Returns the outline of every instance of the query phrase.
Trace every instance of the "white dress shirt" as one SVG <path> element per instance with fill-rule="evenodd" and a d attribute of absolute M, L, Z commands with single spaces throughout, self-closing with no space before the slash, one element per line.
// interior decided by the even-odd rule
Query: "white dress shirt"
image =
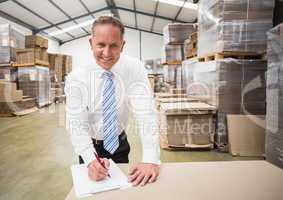
<path fill-rule="evenodd" d="M 158 129 L 153 95 L 144 65 L 137 59 L 131 58 L 123 54 L 110 71 L 114 74 L 113 80 L 115 85 L 115 92 L 118 112 L 119 132 L 120 133 L 127 128 L 129 115 L 131 111 L 135 119 L 135 129 L 138 130 L 141 139 L 143 150 L 143 158 L 142 162 L 160 164 L 160 153 Z M 73 71 L 68 75 L 66 82 L 65 91 L 67 99 L 66 103 L 67 123 L 67 128 L 71 136 L 71 140 L 76 153 L 82 157 L 86 164 L 88 164 L 95 159 L 93 144 L 91 138 L 99 140 L 103 140 L 103 135 L 102 100 L 103 82 L 102 73 L 106 70 L 96 64 L 95 60 L 90 65 Z M 135 133 L 126 133 L 130 135 Z"/>

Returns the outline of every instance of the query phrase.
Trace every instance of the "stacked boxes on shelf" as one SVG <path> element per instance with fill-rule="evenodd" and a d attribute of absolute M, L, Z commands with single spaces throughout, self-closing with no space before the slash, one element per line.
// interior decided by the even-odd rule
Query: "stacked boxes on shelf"
<path fill-rule="evenodd" d="M 163 67 L 161 63 L 161 59 L 148 59 L 150 60 L 145 60 L 144 63 L 147 70 L 149 79 L 154 92 L 160 92 L 165 91 L 164 78 L 164 74 Z"/>
<path fill-rule="evenodd" d="M 72 68 L 72 57 L 67 55 L 59 54 L 49 54 L 49 60 L 50 66 L 49 66 L 51 78 L 52 86 L 52 91 L 54 91 L 55 95 L 55 102 L 64 102 L 65 100 L 64 89 L 64 85 L 65 77 L 71 72 Z"/>
<path fill-rule="evenodd" d="M 266 159 L 272 163 L 282 168 L 283 168 L 283 59 L 283 25 L 282 23 L 268 32 L 268 43 L 267 56 L 268 60 L 267 83 L 267 103 L 266 126 Z"/>
<path fill-rule="evenodd" d="M 53 82 L 62 82 L 63 80 L 63 60 L 64 56 L 60 54 L 51 54 L 49 52 L 49 66 L 51 78 L 52 83 Z"/>
<path fill-rule="evenodd" d="M 194 96 L 212 105 L 217 107 L 218 111 L 217 117 L 218 129 L 216 139 L 217 144 L 228 144 L 226 118 L 227 114 L 241 114 L 264 115 L 266 109 L 265 102 L 266 98 L 265 91 L 266 87 L 265 80 L 266 82 L 265 75 L 267 68 L 265 60 L 244 60 L 228 58 L 227 59 L 205 62 L 197 62 L 197 61 L 188 63 L 184 62 L 184 71 L 190 71 L 183 74 L 188 74 L 187 81 L 192 84 L 188 88 L 188 95 L 192 97 Z"/>
<path fill-rule="evenodd" d="M 62 79 L 65 80 L 65 78 L 72 70 L 72 57 L 68 55 L 63 55 L 62 71 Z"/>
<path fill-rule="evenodd" d="M 198 21 L 198 34 L 197 38 L 198 52 L 198 57 L 188 61 L 183 62 L 183 79 L 187 80 L 186 90 L 188 94 L 217 107 L 218 111 L 217 118 L 217 129 L 215 141 L 219 147 L 226 146 L 228 142 L 226 118 L 228 114 L 247 114 L 264 115 L 266 98 L 265 93 L 265 73 L 267 69 L 267 61 L 261 60 L 266 50 L 266 33 L 272 26 L 272 18 L 274 5 L 274 1 L 268 0 L 259 1 L 257 0 L 244 0 L 240 1 L 234 0 L 203 0 L 199 2 Z"/>
<path fill-rule="evenodd" d="M 16 82 L 17 78 L 17 69 L 11 66 L 16 60 L 16 48 L 24 48 L 25 42 L 25 37 L 8 24 L 0 25 L 0 116 L 8 116 L 16 114 L 17 116 L 21 112 L 35 107 L 35 99 L 28 98 L 23 96 L 23 90 L 18 90 Z"/>
<path fill-rule="evenodd" d="M 25 49 L 17 49 L 17 53 L 16 66 L 32 66 L 34 65 L 47 66 L 49 65 L 47 49 L 48 47 L 48 40 L 36 35 L 29 35 L 31 36 L 26 36 L 25 41 Z"/>
<path fill-rule="evenodd" d="M 30 35 L 25 37 L 25 49 L 17 49 L 17 61 L 14 65 L 17 69 L 17 84 L 19 89 L 23 90 L 23 95 L 32 98 L 36 99 L 36 104 L 39 108 L 51 104 L 50 100 L 51 88 L 49 70 L 48 65 L 49 67 L 48 55 L 47 51 L 48 45 L 48 40 L 36 35 Z"/>
<path fill-rule="evenodd" d="M 190 36 L 189 39 L 185 40 L 184 45 L 184 52 L 185 58 L 192 58 L 197 56 L 197 34 L 198 34 L 197 32 L 193 32 Z"/>
<path fill-rule="evenodd" d="M 177 88 L 181 87 L 181 63 L 183 59 L 184 61 L 184 42 L 191 34 L 195 29 L 194 25 L 190 24 L 174 23 L 166 25 L 163 30 L 164 38 L 164 49 L 162 52 L 162 63 L 165 65 L 164 70 L 164 79 L 169 85 L 169 90 L 172 86 L 174 88 L 179 87 Z"/>
<path fill-rule="evenodd" d="M 9 65 L 14 62 L 16 61 L 16 49 L 19 48 L 24 48 L 24 43 L 25 39 L 23 35 L 11 27 L 11 25 L 7 24 L 3 24 L 1 25 L 0 26 L 0 62 L 1 66 L 5 65 Z"/>
<path fill-rule="evenodd" d="M 264 53 L 266 50 L 266 31 L 272 27 L 272 20 L 274 4 L 274 0 L 240 0 L 242 1 L 234 0 L 202 0 L 199 4 L 198 23 L 199 21 L 198 46 L 198 56 L 205 56 L 209 54 L 217 52 L 234 51 L 250 53 Z"/>
<path fill-rule="evenodd" d="M 18 88 L 22 90 L 23 91 L 23 95 L 31 97 L 36 99 L 36 102 L 38 107 L 42 107 L 50 104 L 51 102 L 50 101 L 51 85 L 49 73 L 49 69 L 47 67 L 39 66 L 30 66 L 26 67 L 19 67 L 18 70 Z"/>

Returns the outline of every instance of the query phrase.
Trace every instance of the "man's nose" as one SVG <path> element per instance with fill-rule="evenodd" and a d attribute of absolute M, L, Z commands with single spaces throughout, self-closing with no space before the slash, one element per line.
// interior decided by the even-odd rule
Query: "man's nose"
<path fill-rule="evenodd" d="M 106 46 L 103 50 L 104 57 L 105 56 L 109 56 L 111 54 L 109 46 Z"/>

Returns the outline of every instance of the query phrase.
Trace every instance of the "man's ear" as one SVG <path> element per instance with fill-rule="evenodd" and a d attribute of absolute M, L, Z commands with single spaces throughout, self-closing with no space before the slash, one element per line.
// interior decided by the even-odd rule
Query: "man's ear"
<path fill-rule="evenodd" d="M 91 39 L 90 37 L 89 42 L 91 48 L 92 50 L 92 37 Z"/>
<path fill-rule="evenodd" d="M 123 42 L 121 49 L 121 53 L 123 50 L 124 46 L 126 42 L 124 39 Z"/>

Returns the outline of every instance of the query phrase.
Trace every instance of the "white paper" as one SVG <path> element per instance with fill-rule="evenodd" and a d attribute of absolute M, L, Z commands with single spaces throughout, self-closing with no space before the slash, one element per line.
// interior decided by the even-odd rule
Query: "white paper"
<path fill-rule="evenodd" d="M 92 194 L 105 191 L 116 189 L 122 189 L 130 187 L 131 185 L 132 184 L 128 183 L 127 178 L 125 175 L 119 168 L 111 159 L 110 162 L 109 173 L 111 178 L 108 177 L 101 181 L 93 181 L 89 179 L 87 166 L 83 164 L 81 165 L 72 165 L 71 168 L 72 175 L 74 188 L 76 195 L 79 198 L 89 196 Z"/>

